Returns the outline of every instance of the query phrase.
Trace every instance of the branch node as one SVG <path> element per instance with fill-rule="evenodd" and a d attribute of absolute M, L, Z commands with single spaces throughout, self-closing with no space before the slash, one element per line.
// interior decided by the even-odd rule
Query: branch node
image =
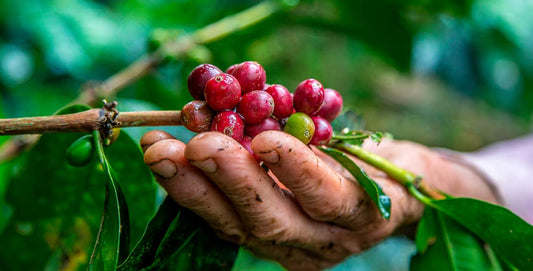
<path fill-rule="evenodd" d="M 121 123 L 116 120 L 119 114 L 119 112 L 116 108 L 119 102 L 115 101 L 109 102 L 105 99 L 102 100 L 104 104 L 100 112 L 99 123 L 100 121 L 100 133 L 104 139 L 109 138 L 113 135 L 113 128 Z"/>

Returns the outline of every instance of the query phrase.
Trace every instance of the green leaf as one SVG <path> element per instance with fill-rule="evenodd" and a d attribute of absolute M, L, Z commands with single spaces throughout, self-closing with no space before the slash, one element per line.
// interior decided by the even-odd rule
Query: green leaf
<path fill-rule="evenodd" d="M 391 210 L 391 205 L 390 198 L 386 195 L 384 193 L 379 185 L 371 179 L 368 176 L 360 167 L 343 152 L 332 148 L 326 147 L 319 147 L 320 151 L 321 150 L 333 158 L 338 162 L 352 174 L 377 206 L 380 212 L 384 218 L 389 219 Z"/>
<path fill-rule="evenodd" d="M 414 271 L 423 270 L 427 270 L 430 265 L 433 270 L 477 270 L 481 271 L 490 270 L 500 270 L 499 266 L 494 266 L 491 262 L 481 240 L 454 220 L 446 215 L 428 206 L 425 211 L 424 215 L 419 225 L 415 239 L 417 246 L 418 254 L 412 257 L 410 265 L 410 270 Z"/>
<path fill-rule="evenodd" d="M 346 129 L 350 131 L 355 130 L 363 130 L 365 125 L 364 121 L 361 115 L 357 113 L 353 110 L 347 110 L 342 114 L 340 115 L 331 122 L 332 129 L 336 132 L 340 132 Z"/>
<path fill-rule="evenodd" d="M 437 236 L 438 226 L 436 220 L 436 216 L 435 218 L 436 212 L 431 207 L 426 208 L 422 217 L 418 224 L 415 239 L 416 248 L 419 253 L 424 253 L 428 247 L 436 242 Z"/>
<path fill-rule="evenodd" d="M 179 207 L 171 198 L 167 197 L 160 206 L 157 213 L 149 223 L 141 240 L 137 244 L 130 254 L 125 262 L 119 266 L 118 270 L 139 270 L 150 265 L 154 260 L 155 255 L 158 248 L 166 233 L 169 226 L 175 219 L 178 213 Z"/>
<path fill-rule="evenodd" d="M 519 270 L 533 270 L 533 226 L 529 224 L 521 218 L 507 209 L 503 207 L 478 200 L 467 198 L 451 198 L 449 199 L 429 201 L 428 204 L 432 207 L 451 217 L 490 245 L 497 257 L 501 258 L 507 264 Z"/>
<path fill-rule="evenodd" d="M 96 161 L 92 161 L 87 167 L 79 168 L 68 165 L 65 159 L 65 151 L 69 145 L 83 134 L 77 133 L 70 134 L 46 134 L 42 136 L 35 146 L 8 163 L 9 168 L 5 170 L 4 181 L 8 183 L 4 207 L 10 216 L 4 230 L 0 235 L 2 246 L 0 246 L 0 266 L 7 270 L 40 270 L 68 261 L 68 267 L 74 270 L 83 268 L 87 264 L 88 258 L 100 219 L 103 201 L 102 180 L 103 176 L 101 172 L 96 170 Z M 87 110 L 87 106 L 72 106 L 59 111 L 59 115 Z"/>
<path fill-rule="evenodd" d="M 105 195 L 104 211 L 100 228 L 93 253 L 89 265 L 89 270 L 97 270 L 103 267 L 103 270 L 115 270 L 119 262 L 128 251 L 129 241 L 129 215 L 124 195 L 116 179 L 116 177 L 105 155 L 103 148 L 103 142 L 98 131 L 94 130 L 93 135 L 99 160 L 107 177 Z M 102 261 L 101 266 L 99 261 Z"/>
<path fill-rule="evenodd" d="M 244 247 L 240 247 L 237 258 L 233 267 L 231 271 L 246 271 L 251 270 L 272 271 L 283 271 L 287 270 L 277 262 L 272 260 L 268 260 L 260 258 L 254 255 L 247 249 L 243 246 Z"/>
<path fill-rule="evenodd" d="M 230 270 L 237 256 L 238 247 L 236 244 L 228 242 L 218 238 L 212 229 L 202 219 L 192 212 L 180 206 L 179 214 L 170 226 L 157 251 L 152 265 L 142 270 L 160 270 L 166 266 L 168 270 Z"/>

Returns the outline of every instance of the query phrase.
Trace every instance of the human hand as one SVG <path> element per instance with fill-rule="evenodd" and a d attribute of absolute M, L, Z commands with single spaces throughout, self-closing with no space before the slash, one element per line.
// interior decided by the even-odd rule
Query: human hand
<path fill-rule="evenodd" d="M 160 131 L 153 131 L 146 134 L 141 141 L 145 155 L 145 162 L 152 170 L 158 181 L 173 199 L 181 205 L 192 210 L 209 223 L 220 237 L 246 246 L 258 256 L 276 260 L 290 270 L 320 270 L 338 263 L 351 254 L 358 253 L 376 244 L 390 235 L 416 223 L 423 213 L 423 205 L 409 195 L 405 188 L 388 177 L 382 172 L 355 159 L 382 188 L 391 200 L 391 216 L 389 220 L 382 218 L 376 206 L 348 172 L 334 160 L 312 147 L 305 145 L 293 137 L 283 132 L 269 131 L 256 136 L 252 142 L 252 148 L 270 170 L 266 172 L 239 143 L 220 133 L 209 132 L 196 135 L 187 145 Z M 370 145 L 364 147 L 423 177 L 426 182 L 452 195 L 474 197 L 495 202 L 494 196 L 483 180 L 469 169 L 461 165 L 446 160 L 432 150 L 410 142 L 383 141 L 380 146 Z"/>

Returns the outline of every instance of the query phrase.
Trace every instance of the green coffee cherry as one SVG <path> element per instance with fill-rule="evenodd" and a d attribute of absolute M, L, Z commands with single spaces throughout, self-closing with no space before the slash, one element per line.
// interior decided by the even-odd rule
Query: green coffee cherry
<path fill-rule="evenodd" d="M 86 135 L 81 137 L 75 141 L 67 148 L 66 153 L 66 158 L 68 163 L 73 166 L 80 167 L 85 165 L 89 163 L 94 156 L 95 152 L 94 144 L 92 135 Z"/>
<path fill-rule="evenodd" d="M 289 117 L 286 123 L 283 131 L 297 138 L 305 144 L 308 144 L 311 140 L 314 134 L 315 130 L 315 126 L 312 119 L 307 114 L 300 112 L 296 112 Z"/>

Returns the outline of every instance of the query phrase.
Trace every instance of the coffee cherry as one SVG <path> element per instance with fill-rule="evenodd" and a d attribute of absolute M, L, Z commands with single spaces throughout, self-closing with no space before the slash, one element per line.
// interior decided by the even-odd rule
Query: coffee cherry
<path fill-rule="evenodd" d="M 216 111 L 222 111 L 234 108 L 239 102 L 241 95 L 241 88 L 239 83 L 236 78 L 229 74 L 221 73 L 208 80 L 205 86 L 204 93 L 206 101 L 210 108 Z"/>
<path fill-rule="evenodd" d="M 323 104 L 321 108 L 316 115 L 318 115 L 331 122 L 341 113 L 343 106 L 343 99 L 341 95 L 334 89 L 326 88 L 324 91 L 324 100 Z"/>
<path fill-rule="evenodd" d="M 300 112 L 296 112 L 288 118 L 283 131 L 297 138 L 305 144 L 310 143 L 315 131 L 315 127 L 313 121 L 309 116 L 304 113 Z"/>
<path fill-rule="evenodd" d="M 225 73 L 232 74 L 235 69 L 238 65 L 239 64 L 234 64 L 232 65 L 226 69 Z"/>
<path fill-rule="evenodd" d="M 294 99 L 293 97 L 294 106 L 297 112 L 302 112 L 309 115 L 314 115 L 318 112 L 321 107 L 324 100 L 324 89 L 321 83 L 314 79 L 308 79 L 301 82 L 297 87 L 294 93 Z"/>
<path fill-rule="evenodd" d="M 310 144 L 315 145 L 324 145 L 328 143 L 331 139 L 333 134 L 333 130 L 332 127 L 329 122 L 325 119 L 319 116 L 312 116 L 311 118 L 313 122 L 315 127 L 315 131 L 310 143 Z"/>
<path fill-rule="evenodd" d="M 273 130 L 280 131 L 281 129 L 280 123 L 275 119 L 271 117 L 270 117 L 257 124 L 247 124 L 244 129 L 244 133 L 252 138 L 264 131 Z"/>
<path fill-rule="evenodd" d="M 274 84 L 264 90 L 271 95 L 274 101 L 274 108 L 273 115 L 278 118 L 281 119 L 285 118 L 291 115 L 293 110 L 293 105 L 291 93 L 283 86 L 278 84 Z"/>
<path fill-rule="evenodd" d="M 204 88 L 207 81 L 216 75 L 217 75 L 223 72 L 217 67 L 211 64 L 201 64 L 192 70 L 188 78 L 187 83 L 188 89 L 192 97 L 196 100 L 204 100 Z"/>
<path fill-rule="evenodd" d="M 68 163 L 73 166 L 80 167 L 88 164 L 95 155 L 95 150 L 93 140 L 93 135 L 86 135 L 81 137 L 75 141 L 67 148 L 66 153 L 66 158 Z"/>
<path fill-rule="evenodd" d="M 211 123 L 214 113 L 209 107 L 205 101 L 194 100 L 188 103 L 182 108 L 180 117 L 181 121 L 186 128 L 193 132 L 199 133 L 209 131 Z"/>
<path fill-rule="evenodd" d="M 262 66 L 258 63 L 254 61 L 247 61 L 237 65 L 231 74 L 238 80 L 241 86 L 242 94 L 244 94 L 254 90 L 263 90 L 266 79 L 266 73 Z"/>
<path fill-rule="evenodd" d="M 272 115 L 274 108 L 274 101 L 271 95 L 266 92 L 262 90 L 256 90 L 247 93 L 243 95 L 241 100 L 237 108 L 237 112 L 242 115 L 244 119 L 247 124 L 255 124 L 259 123 L 267 118 Z"/>
<path fill-rule="evenodd" d="M 224 111 L 215 115 L 212 121 L 211 126 L 211 131 L 217 131 L 222 133 L 233 138 L 238 141 L 242 140 L 244 132 L 244 123 L 240 115 L 232 111 Z"/>
<path fill-rule="evenodd" d="M 261 162 L 261 160 L 253 151 L 251 147 L 251 145 L 252 137 L 248 136 L 245 135 L 241 141 L 240 142 L 240 143 L 254 158 L 257 162 Z"/>

